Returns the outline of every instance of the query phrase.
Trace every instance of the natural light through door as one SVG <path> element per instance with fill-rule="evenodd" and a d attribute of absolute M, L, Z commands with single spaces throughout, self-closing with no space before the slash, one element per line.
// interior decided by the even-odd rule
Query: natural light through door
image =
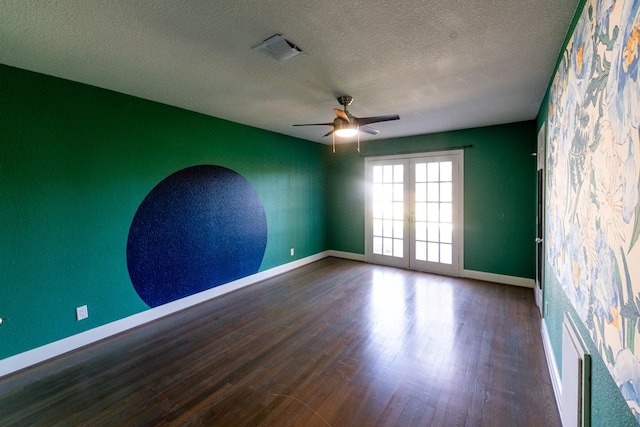
<path fill-rule="evenodd" d="M 395 156 L 380 158 L 370 158 L 365 160 L 367 188 L 366 205 L 366 260 L 370 262 L 457 276 L 461 270 L 462 260 L 461 248 L 462 232 L 462 151 L 414 155 L 409 157 Z"/>
<path fill-rule="evenodd" d="M 390 256 L 398 258 L 404 258 L 404 164 L 399 164 L 373 165 L 373 182 L 372 186 L 373 200 L 373 254 Z"/>
<path fill-rule="evenodd" d="M 453 222 L 453 192 L 452 161 L 442 161 L 444 162 L 415 163 L 415 258 L 419 261 L 426 261 L 447 264 L 452 264 Z"/>

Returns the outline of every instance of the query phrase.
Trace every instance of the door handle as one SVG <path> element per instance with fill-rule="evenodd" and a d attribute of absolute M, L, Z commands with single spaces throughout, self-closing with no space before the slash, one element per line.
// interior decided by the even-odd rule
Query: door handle
<path fill-rule="evenodd" d="M 538 245 L 539 244 L 543 242 L 543 239 L 541 238 L 536 238 L 535 241 Z"/>

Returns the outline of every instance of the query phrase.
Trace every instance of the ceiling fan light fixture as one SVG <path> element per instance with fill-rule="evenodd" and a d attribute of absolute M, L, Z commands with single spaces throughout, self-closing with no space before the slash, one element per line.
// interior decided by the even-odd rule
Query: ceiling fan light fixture
<path fill-rule="evenodd" d="M 358 130 L 357 124 L 351 123 L 343 123 L 335 125 L 334 130 L 335 134 L 340 137 L 349 137 L 353 136 L 357 134 Z"/>

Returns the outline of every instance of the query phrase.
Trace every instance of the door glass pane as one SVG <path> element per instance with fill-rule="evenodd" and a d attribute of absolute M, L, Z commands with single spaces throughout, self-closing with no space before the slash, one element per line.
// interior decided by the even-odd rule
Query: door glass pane
<path fill-rule="evenodd" d="M 441 162 L 439 163 L 440 167 L 440 181 L 452 181 L 452 162 L 450 161 L 444 161 L 446 162 Z"/>
<path fill-rule="evenodd" d="M 393 254 L 393 239 L 391 238 L 384 238 L 383 241 L 383 254 L 387 256 L 392 256 Z"/>
<path fill-rule="evenodd" d="M 401 165 L 394 165 L 394 171 L 393 182 L 398 183 L 402 183 L 404 179 L 404 169 L 403 165 L 399 164 Z"/>
<path fill-rule="evenodd" d="M 415 238 L 416 240 L 425 241 L 427 240 L 427 224 L 424 222 L 416 222 L 415 225 Z"/>
<path fill-rule="evenodd" d="M 427 181 L 430 182 L 438 182 L 440 177 L 439 170 L 439 163 L 435 162 L 433 163 L 428 163 L 427 168 Z"/>
<path fill-rule="evenodd" d="M 403 221 L 394 221 L 394 228 L 393 237 L 397 239 L 403 239 L 404 227 Z"/>
<path fill-rule="evenodd" d="M 446 264 L 452 264 L 452 245 L 448 244 L 441 244 L 440 247 L 440 262 Z"/>
<path fill-rule="evenodd" d="M 382 254 L 382 238 L 380 237 L 374 237 L 373 240 L 373 253 L 378 255 Z"/>
<path fill-rule="evenodd" d="M 426 221 L 427 219 L 427 208 L 426 210 L 427 204 L 425 203 L 416 203 L 416 207 L 415 218 L 416 221 Z"/>
<path fill-rule="evenodd" d="M 404 207 L 402 202 L 397 202 L 393 203 L 393 219 L 396 220 L 402 220 L 404 215 L 404 211 L 403 209 Z"/>
<path fill-rule="evenodd" d="M 429 223 L 428 228 L 428 240 L 432 242 L 438 242 L 440 238 L 439 231 L 440 228 L 439 224 L 435 223 Z"/>
<path fill-rule="evenodd" d="M 401 182 L 400 184 L 394 184 L 393 187 L 393 200 L 396 201 L 400 202 L 404 200 L 404 186 Z"/>
<path fill-rule="evenodd" d="M 428 185 L 427 192 L 427 200 L 431 202 L 436 202 L 440 200 L 440 187 L 438 183 L 430 183 L 426 185 Z"/>
<path fill-rule="evenodd" d="M 383 206 L 383 216 L 381 216 L 385 219 L 393 219 L 393 204 L 391 203 L 384 203 Z"/>
<path fill-rule="evenodd" d="M 384 165 L 383 168 L 383 182 L 385 183 L 389 183 L 393 182 L 393 165 Z"/>
<path fill-rule="evenodd" d="M 378 219 L 374 219 L 373 222 L 373 235 L 376 236 L 381 236 L 383 232 L 383 224 L 382 220 Z"/>
<path fill-rule="evenodd" d="M 393 192 L 394 186 L 391 184 L 383 184 L 382 187 L 382 200 L 385 201 L 392 201 L 393 199 Z"/>
<path fill-rule="evenodd" d="M 403 251 L 403 240 L 399 239 L 394 239 L 394 252 L 393 256 L 396 257 L 401 258 L 404 256 Z"/>
<path fill-rule="evenodd" d="M 453 196 L 452 185 L 451 181 L 446 183 L 440 183 L 440 201 L 447 202 L 452 202 L 453 200 Z"/>
<path fill-rule="evenodd" d="M 442 222 L 451 223 L 452 221 L 452 204 L 450 203 L 441 203 L 440 206 L 440 221 Z"/>
<path fill-rule="evenodd" d="M 433 243 L 429 242 L 428 244 L 427 242 L 427 250 L 428 248 L 427 258 L 429 262 L 438 262 L 439 260 L 439 244 L 437 243 Z"/>
<path fill-rule="evenodd" d="M 452 237 L 452 225 L 450 224 L 441 224 L 440 227 L 440 241 L 444 243 L 451 243 L 453 242 Z"/>
<path fill-rule="evenodd" d="M 372 212 L 373 218 L 382 218 L 383 216 L 383 208 L 384 204 L 381 202 L 373 202 L 373 208 Z"/>
<path fill-rule="evenodd" d="M 415 165 L 415 181 L 418 182 L 425 182 L 427 181 L 426 177 L 427 177 L 426 163 L 419 163 Z"/>
<path fill-rule="evenodd" d="M 423 202 L 427 201 L 427 184 L 425 183 L 416 183 L 415 186 L 415 201 L 419 202 Z"/>
<path fill-rule="evenodd" d="M 392 238 L 393 236 L 393 221 L 389 220 L 384 220 L 384 224 L 383 229 L 384 227 L 383 236 L 383 237 L 387 237 Z"/>
<path fill-rule="evenodd" d="M 382 181 L 382 176 L 383 170 L 382 166 L 373 166 L 373 183 L 381 183 Z"/>
<path fill-rule="evenodd" d="M 415 253 L 416 260 L 422 261 L 426 261 L 427 259 L 427 246 L 426 242 L 422 242 L 418 241 L 416 243 L 416 255 Z"/>
<path fill-rule="evenodd" d="M 428 203 L 428 213 L 427 217 L 428 221 L 433 222 L 438 222 L 440 217 L 439 212 L 439 204 L 437 203 Z"/>

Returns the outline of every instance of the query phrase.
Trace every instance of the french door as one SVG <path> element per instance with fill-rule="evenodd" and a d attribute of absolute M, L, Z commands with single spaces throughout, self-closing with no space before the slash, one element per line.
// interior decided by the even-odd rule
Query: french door
<path fill-rule="evenodd" d="M 368 262 L 455 276 L 459 276 L 462 268 L 462 150 L 407 156 L 393 156 L 381 158 L 369 158 L 365 160 L 367 190 L 366 197 L 365 227 L 366 231 L 365 254 Z"/>

